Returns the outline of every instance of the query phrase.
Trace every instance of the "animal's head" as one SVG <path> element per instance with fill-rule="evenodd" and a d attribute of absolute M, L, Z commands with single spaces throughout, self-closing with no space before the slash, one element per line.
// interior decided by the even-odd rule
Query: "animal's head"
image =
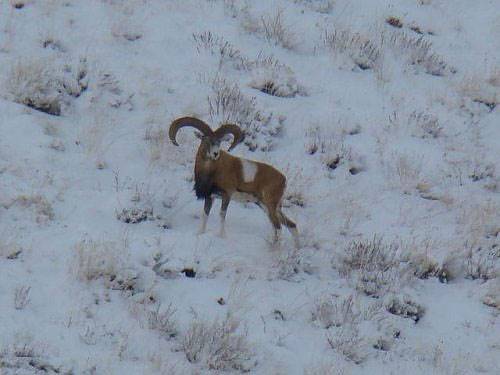
<path fill-rule="evenodd" d="M 180 128 L 188 126 L 192 127 L 198 130 L 198 136 L 201 140 L 200 147 L 199 149 L 202 153 L 204 158 L 211 160 L 216 160 L 220 157 L 221 141 L 229 134 L 233 135 L 233 140 L 231 145 L 227 151 L 230 151 L 237 145 L 243 141 L 244 135 L 240 128 L 236 125 L 230 124 L 221 125 L 217 130 L 213 131 L 206 123 L 199 119 L 192 117 L 183 117 L 174 120 L 170 126 L 169 133 L 170 139 L 174 145 L 178 146 L 176 139 L 177 132 Z"/>

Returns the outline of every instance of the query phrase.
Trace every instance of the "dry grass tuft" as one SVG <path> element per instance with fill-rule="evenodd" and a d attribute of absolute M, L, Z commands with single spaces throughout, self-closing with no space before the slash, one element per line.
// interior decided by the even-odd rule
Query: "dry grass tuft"
<path fill-rule="evenodd" d="M 188 361 L 192 363 L 197 363 L 201 362 L 211 370 L 220 371 L 226 371 L 235 370 L 243 372 L 249 371 L 252 365 L 250 361 L 253 355 L 246 337 L 246 333 L 241 331 L 240 326 L 240 322 L 227 314 L 224 320 L 216 320 L 212 323 L 196 320 L 192 322 L 188 330 L 181 339 L 181 347 L 185 354 Z"/>

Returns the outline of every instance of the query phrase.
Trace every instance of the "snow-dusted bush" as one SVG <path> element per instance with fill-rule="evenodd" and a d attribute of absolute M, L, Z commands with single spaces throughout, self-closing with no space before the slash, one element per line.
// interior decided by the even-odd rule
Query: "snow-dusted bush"
<path fill-rule="evenodd" d="M 484 160 L 475 159 L 472 163 L 471 169 L 472 169 L 468 176 L 471 180 L 475 182 L 490 179 L 494 179 L 496 172 L 496 168 L 495 164 L 488 162 Z"/>
<path fill-rule="evenodd" d="M 247 67 L 249 63 L 247 58 L 243 56 L 239 50 L 231 43 L 225 39 L 225 38 L 210 31 L 207 31 L 199 33 L 194 33 L 193 36 L 198 52 L 204 50 L 208 51 L 219 59 L 219 69 L 226 63 L 231 63 L 234 68 L 239 69 L 243 69 Z"/>
<path fill-rule="evenodd" d="M 309 177 L 305 173 L 303 168 L 296 168 L 292 165 L 288 165 L 284 167 L 283 166 L 282 171 L 287 178 L 287 184 L 285 193 L 284 198 L 282 203 L 283 207 L 290 207 L 294 206 L 299 207 L 305 207 L 307 203 L 306 191 L 311 181 Z"/>
<path fill-rule="evenodd" d="M 334 330 L 330 330 L 327 334 L 327 341 L 330 347 L 350 361 L 354 362 L 356 364 L 361 364 L 366 359 L 366 355 L 363 351 L 363 340 L 359 333 L 358 325 L 346 325 Z"/>
<path fill-rule="evenodd" d="M 326 135 L 324 129 L 317 125 L 310 127 L 306 129 L 305 134 L 306 141 L 305 146 L 306 151 L 309 155 L 313 155 L 317 153 L 324 154 L 328 152 L 333 146 L 333 142 L 334 134 L 332 133 Z"/>
<path fill-rule="evenodd" d="M 291 49 L 295 48 L 296 44 L 295 36 L 290 29 L 290 27 L 286 25 L 283 15 L 283 10 L 278 8 L 274 14 L 268 14 L 261 16 L 260 31 L 266 39 L 269 42 L 273 44 L 282 46 L 282 47 L 287 49 Z"/>
<path fill-rule="evenodd" d="M 332 171 L 336 169 L 340 166 L 344 166 L 353 176 L 366 169 L 364 158 L 359 155 L 348 145 L 344 142 L 345 134 L 325 130 L 325 128 L 316 125 L 308 128 L 305 133 L 306 140 L 305 145 L 306 152 L 310 155 L 318 154 L 322 163 L 327 169 Z"/>
<path fill-rule="evenodd" d="M 46 199 L 48 198 L 38 194 L 33 195 L 20 195 L 11 201 L 11 202 L 5 206 L 9 208 L 13 206 L 19 206 L 23 208 L 29 208 L 33 209 L 36 216 L 35 218 L 36 222 L 41 224 L 45 224 L 49 221 L 54 220 L 55 214 L 51 203 Z"/>
<path fill-rule="evenodd" d="M 338 361 L 331 360 L 327 360 L 320 363 L 316 361 L 306 366 L 304 370 L 304 375 L 345 375 L 349 373 L 344 366 L 338 363 Z"/>
<path fill-rule="evenodd" d="M 13 260 L 18 258 L 23 251 L 23 248 L 17 243 L 12 241 L 6 240 L 0 237 L 0 259 L 4 258 L 7 259 Z"/>
<path fill-rule="evenodd" d="M 412 254 L 409 260 L 409 265 L 412 270 L 413 274 L 418 278 L 423 279 L 427 279 L 427 278 L 436 276 L 440 277 L 441 273 L 441 269 L 436 261 L 432 259 L 426 254 Z"/>
<path fill-rule="evenodd" d="M 493 247 L 488 246 L 486 242 L 479 246 L 470 244 L 466 244 L 466 250 L 464 260 L 465 274 L 467 278 L 487 280 L 495 278 L 500 275 L 500 249 L 497 244 Z"/>
<path fill-rule="evenodd" d="M 310 268 L 306 258 L 302 250 L 292 246 L 290 247 L 276 249 L 279 253 L 277 258 L 273 266 L 272 276 L 271 274 L 270 277 L 271 279 L 276 278 L 291 281 L 295 276 L 301 272 L 309 272 Z"/>
<path fill-rule="evenodd" d="M 252 79 L 250 83 L 250 86 L 262 92 L 273 96 L 290 98 L 299 95 L 305 95 L 306 93 L 304 88 L 298 83 L 292 70 L 288 66 L 280 64 L 267 65 L 261 64 L 255 64 L 255 66 L 252 70 Z"/>
<path fill-rule="evenodd" d="M 106 70 L 102 70 L 94 72 L 95 78 L 90 84 L 92 95 L 90 99 L 91 103 L 100 105 L 105 104 L 110 107 L 118 109 L 119 108 L 125 108 L 129 111 L 133 110 L 134 106 L 133 100 L 134 94 L 125 91 L 120 81 L 115 74 Z"/>
<path fill-rule="evenodd" d="M 177 328 L 177 324 L 173 317 L 176 311 L 170 303 L 166 308 L 162 308 L 162 304 L 158 303 L 152 308 L 147 311 L 148 328 L 157 331 L 163 337 L 167 338 L 171 338 L 176 336 L 178 331 Z"/>
<path fill-rule="evenodd" d="M 492 281 L 491 281 L 487 291 L 483 298 L 483 303 L 491 307 L 493 307 L 499 310 L 500 312 L 500 278 L 498 278 Z"/>
<path fill-rule="evenodd" d="M 356 288 L 367 295 L 377 297 L 383 296 L 387 292 L 395 288 L 397 284 L 402 282 L 406 269 L 402 264 L 398 245 L 394 243 L 385 243 L 381 237 L 374 236 L 372 240 L 356 240 L 349 243 L 340 259 L 341 263 L 338 267 L 340 274 L 345 277 L 353 277 L 356 284 Z"/>
<path fill-rule="evenodd" d="M 335 5 L 335 0 L 294 0 L 295 4 L 300 4 L 313 11 L 320 13 L 326 13 L 324 14 L 330 13 L 333 9 Z"/>
<path fill-rule="evenodd" d="M 135 292 L 137 280 L 137 274 L 133 269 L 129 268 L 126 261 L 128 254 L 128 250 L 126 242 L 122 247 L 117 242 L 107 241 L 95 241 L 91 239 L 86 239 L 77 243 L 75 247 L 74 263 L 73 265 L 75 273 L 78 279 L 85 282 L 89 282 L 100 279 L 104 280 L 105 284 L 108 288 L 125 291 Z"/>
<path fill-rule="evenodd" d="M 14 101 L 27 106 L 46 113 L 57 116 L 61 115 L 63 108 L 69 105 L 71 97 L 76 98 L 80 96 L 82 92 L 87 89 L 87 68 L 85 60 L 81 60 L 77 66 L 73 66 L 69 64 L 58 64 L 53 61 L 38 59 L 30 59 L 32 60 L 21 61 L 14 65 L 6 82 L 6 86 Z"/>
<path fill-rule="evenodd" d="M 400 189 L 405 194 L 412 194 L 416 189 L 419 183 L 421 183 L 422 163 L 420 158 L 416 155 L 395 152 L 390 155 L 387 165 L 385 165 L 387 177 L 391 180 L 394 186 Z"/>
<path fill-rule="evenodd" d="M 413 111 L 408 118 L 408 124 L 413 127 L 416 135 L 423 138 L 438 138 L 442 133 L 442 128 L 437 117 L 431 114 L 423 112 Z"/>
<path fill-rule="evenodd" d="M 134 224 L 139 223 L 143 221 L 150 220 L 154 220 L 155 216 L 154 217 L 152 208 L 147 208 L 143 209 L 135 207 L 130 209 L 124 209 L 120 212 L 117 213 L 117 219 L 125 223 L 129 223 Z"/>
<path fill-rule="evenodd" d="M 244 95 L 237 84 L 220 77 L 216 77 L 211 83 L 211 87 L 213 92 L 208 98 L 209 114 L 213 125 L 225 123 L 235 123 L 239 125 L 245 134 L 245 138 L 244 142 L 251 151 L 258 149 L 265 150 L 269 150 L 273 148 L 275 144 L 274 138 L 280 135 L 283 125 L 284 118 L 275 118 L 272 113 L 265 114 L 257 108 L 255 98 L 250 98 Z"/>
<path fill-rule="evenodd" d="M 143 32 L 139 26 L 135 24 L 131 23 L 132 17 L 125 18 L 119 22 L 117 22 L 111 26 L 111 33 L 113 37 L 119 40 L 121 39 L 129 42 L 133 42 L 138 40 L 143 37 Z"/>
<path fill-rule="evenodd" d="M 23 342 L 21 340 L 17 343 L 5 346 L 0 349 L 0 369 L 2 374 L 47 374 L 51 375 L 60 374 L 70 374 L 74 372 L 72 370 L 61 365 L 56 365 L 51 362 L 37 344 L 30 342 Z"/>
<path fill-rule="evenodd" d="M 335 57 L 338 55 L 346 56 L 351 59 L 353 63 L 363 70 L 370 69 L 380 70 L 383 59 L 383 53 L 379 46 L 372 40 L 368 37 L 348 29 L 334 29 L 333 31 L 325 30 L 322 40 L 325 47 L 332 51 Z"/>
<path fill-rule="evenodd" d="M 201 362 L 210 369 L 218 371 L 233 370 L 237 370 L 243 372 L 248 371 L 252 366 L 251 359 L 253 355 L 246 337 L 246 333 L 241 330 L 239 321 L 228 315 L 222 320 L 217 320 L 210 322 L 196 320 L 192 322 L 189 328 L 182 338 L 181 347 L 185 354 L 188 361 L 193 363 L 197 363 Z"/>
<path fill-rule="evenodd" d="M 422 306 L 415 302 L 410 296 L 406 295 L 401 296 L 397 295 L 391 295 L 386 298 L 384 303 L 386 310 L 392 314 L 400 316 L 404 318 L 411 318 L 416 324 L 424 314 L 425 310 Z"/>
<path fill-rule="evenodd" d="M 31 287 L 27 285 L 22 285 L 17 287 L 16 287 L 14 295 L 14 306 L 16 310 L 22 310 L 29 304 L 30 300 L 30 295 Z"/>
<path fill-rule="evenodd" d="M 442 76 L 450 73 L 454 73 L 455 69 L 446 63 L 441 56 L 432 51 L 432 43 L 423 36 L 416 37 L 401 31 L 397 31 L 388 35 L 381 35 L 381 41 L 382 45 L 386 44 L 397 54 L 401 54 L 408 64 L 416 66 L 422 67 L 426 73 L 437 76 Z"/>
<path fill-rule="evenodd" d="M 500 70 L 493 70 L 488 76 L 478 75 L 467 76 L 458 83 L 457 91 L 474 102 L 484 105 L 490 111 L 494 110 L 500 102 L 500 93 L 499 89 L 500 85 Z"/>
<path fill-rule="evenodd" d="M 317 323 L 323 328 L 327 329 L 331 327 L 339 327 L 356 323 L 360 317 L 359 309 L 355 305 L 355 300 L 353 294 L 346 297 L 340 297 L 328 295 L 319 298 L 314 304 L 312 311 L 312 320 Z"/>

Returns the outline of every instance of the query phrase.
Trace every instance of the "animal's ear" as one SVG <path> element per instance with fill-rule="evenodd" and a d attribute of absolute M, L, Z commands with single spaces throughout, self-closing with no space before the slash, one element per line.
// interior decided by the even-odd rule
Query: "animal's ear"
<path fill-rule="evenodd" d="M 201 132 L 197 131 L 194 132 L 195 136 L 199 139 L 202 139 L 203 135 Z"/>

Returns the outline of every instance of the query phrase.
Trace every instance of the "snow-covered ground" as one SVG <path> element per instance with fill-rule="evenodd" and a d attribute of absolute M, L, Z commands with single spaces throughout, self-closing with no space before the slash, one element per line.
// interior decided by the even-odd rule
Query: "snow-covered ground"
<path fill-rule="evenodd" d="M 323 0 L 255 1 L 233 0 L 2 0 L 0 12 L 0 374 L 64 373 L 83 374 L 195 374 L 224 371 L 263 374 L 500 374 L 500 8 L 497 0 Z M 286 230 L 277 246 L 271 243 L 272 229 L 261 209 L 234 202 L 229 205 L 225 238 L 218 238 L 218 205 L 213 209 L 206 234 L 197 235 L 202 205 L 192 192 L 194 159 L 198 141 L 191 129 L 180 130 L 178 148 L 171 144 L 167 135 L 170 122 L 183 115 L 197 116 L 215 127 L 224 121 L 236 122 L 246 131 L 246 140 L 232 154 L 271 163 L 287 175 L 288 185 L 284 211 L 298 223 L 302 246 L 298 251 Z"/>

